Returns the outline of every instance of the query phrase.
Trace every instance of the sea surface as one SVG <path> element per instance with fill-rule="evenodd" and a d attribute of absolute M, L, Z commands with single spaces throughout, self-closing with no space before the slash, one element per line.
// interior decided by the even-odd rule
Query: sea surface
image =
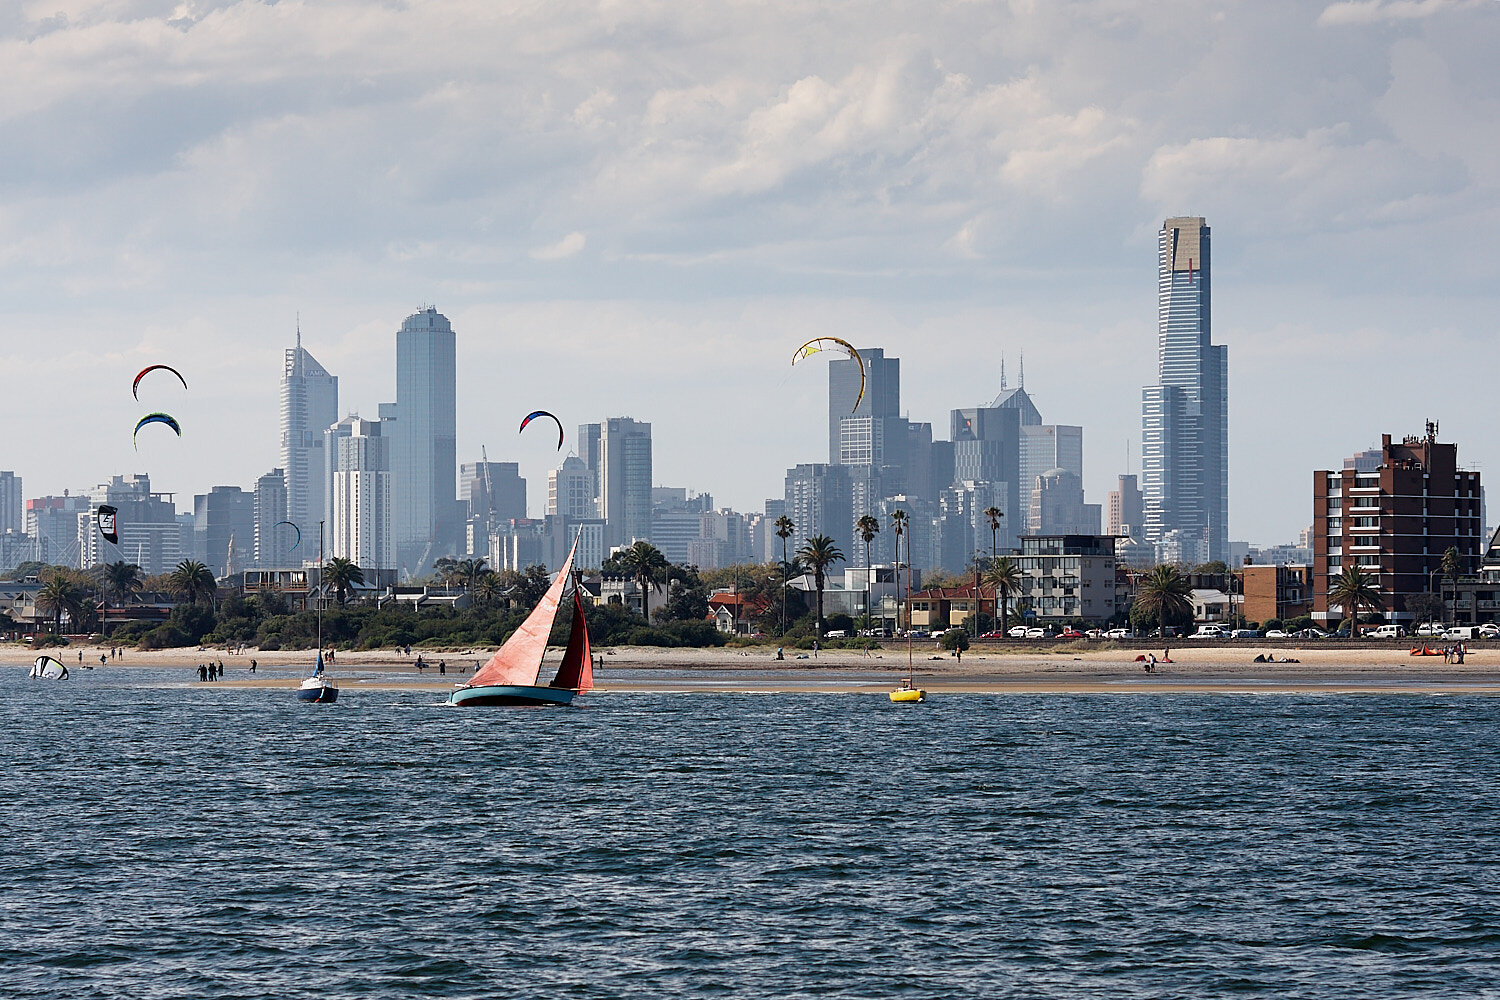
<path fill-rule="evenodd" d="M 287 691 L 181 684 L 182 671 L 78 670 L 70 682 L 31 681 L 11 667 L 0 680 L 0 996 L 38 998 L 700 997 L 1500 997 L 1500 699 L 1467 696 L 951 695 L 914 707 L 858 695 L 595 694 L 574 710 L 450 709 L 429 694 L 348 690 L 337 706 L 301 705 Z"/>

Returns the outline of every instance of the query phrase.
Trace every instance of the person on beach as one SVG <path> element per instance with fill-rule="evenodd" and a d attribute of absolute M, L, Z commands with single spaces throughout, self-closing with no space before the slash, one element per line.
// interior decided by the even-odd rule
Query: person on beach
<path fill-rule="evenodd" d="M 446 661 L 441 659 L 440 658 L 439 667 L 439 672 L 440 676 L 446 676 Z"/>
<path fill-rule="evenodd" d="M 78 650 L 78 663 L 82 665 L 83 659 L 83 654 L 82 650 Z"/>
<path fill-rule="evenodd" d="M 776 660 L 780 661 L 784 659 L 783 647 L 778 645 L 776 652 Z"/>
<path fill-rule="evenodd" d="M 198 670 L 200 677 L 200 681 L 205 683 L 208 679 L 208 674 L 207 667 L 203 664 L 199 663 Z"/>
<path fill-rule="evenodd" d="M 100 666 L 107 666 L 107 656 L 101 652 L 100 657 Z"/>
<path fill-rule="evenodd" d="M 818 658 L 819 644 L 817 640 L 813 640 L 812 647 L 813 658 L 816 659 Z"/>
<path fill-rule="evenodd" d="M 415 665 L 419 672 L 419 673 L 425 670 L 425 664 L 422 655 L 418 654 L 415 661 Z"/>
<path fill-rule="evenodd" d="M 255 674 L 257 667 L 257 662 L 253 657 L 250 662 L 250 673 Z"/>
<path fill-rule="evenodd" d="M 1150 653 L 1147 657 L 1144 667 L 1145 672 L 1152 673 L 1157 661 L 1154 653 Z"/>
<path fill-rule="evenodd" d="M 1461 642 L 1456 645 L 1457 664 L 1462 665 L 1464 662 L 1466 651 L 1466 643 Z"/>

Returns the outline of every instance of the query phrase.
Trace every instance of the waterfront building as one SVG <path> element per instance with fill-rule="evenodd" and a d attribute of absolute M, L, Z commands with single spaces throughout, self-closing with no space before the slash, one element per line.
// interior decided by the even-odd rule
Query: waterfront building
<path fill-rule="evenodd" d="M 589 445 L 596 456 L 595 470 L 599 487 L 599 516 L 606 522 L 610 546 L 629 544 L 636 540 L 652 540 L 652 425 L 626 417 L 613 417 L 597 425 L 586 425 L 586 429 L 597 428 L 597 447 Z M 586 436 L 591 440 L 596 435 L 591 430 Z"/>
<path fill-rule="evenodd" d="M 254 522 L 253 554 L 255 568 L 272 567 L 303 555 L 304 549 L 299 545 L 293 553 L 292 548 L 297 539 L 296 533 L 280 522 L 287 520 L 287 492 L 284 469 L 276 468 L 257 479 L 253 496 Z"/>
<path fill-rule="evenodd" d="M 1459 468 L 1456 444 L 1436 442 L 1437 424 L 1429 422 L 1423 437 L 1409 436 L 1397 444 L 1388 434 L 1382 437 L 1380 462 L 1373 470 L 1361 472 L 1357 455 L 1338 470 L 1320 470 L 1313 473 L 1313 618 L 1331 625 L 1344 619 L 1346 610 L 1330 602 L 1329 593 L 1345 567 L 1356 565 L 1379 591 L 1382 611 L 1388 621 L 1411 623 L 1412 617 L 1405 604 L 1409 596 L 1439 592 L 1443 553 L 1456 548 L 1465 574 L 1478 570 L 1482 552 L 1482 493 L 1480 472 Z"/>
<path fill-rule="evenodd" d="M 1202 217 L 1167 218 L 1158 236 L 1158 383 L 1143 390 L 1142 484 L 1146 539 L 1156 544 L 1175 531 L 1188 540 L 1173 543 L 1173 548 L 1195 547 L 1211 561 L 1227 558 L 1228 477 L 1227 472 L 1227 347 L 1211 343 L 1211 274 L 1210 229 Z"/>
<path fill-rule="evenodd" d="M 1020 541 L 1020 555 L 1016 558 L 1023 578 L 1019 597 L 1038 621 L 1075 619 L 1106 623 L 1125 610 L 1126 602 L 1119 586 L 1114 536 L 1065 534 L 1025 536 Z"/>
<path fill-rule="evenodd" d="M 22 479 L 12 471 L 0 471 L 0 535 L 8 532 L 25 533 L 25 509 L 22 488 Z"/>
<path fill-rule="evenodd" d="M 327 557 L 344 557 L 365 570 L 394 569 L 397 553 L 394 513 L 395 487 L 391 470 L 391 442 L 384 437 L 385 422 L 365 420 L 356 415 L 351 415 L 328 429 L 326 436 L 330 465 L 331 501 L 326 538 Z"/>
<path fill-rule="evenodd" d="M 244 569 L 253 558 L 256 528 L 255 511 L 255 496 L 237 486 L 213 486 L 208 493 L 194 496 L 192 555 L 207 566 L 217 579 Z"/>
<path fill-rule="evenodd" d="M 1241 599 L 1242 615 L 1246 621 L 1261 624 L 1271 619 L 1286 620 L 1311 615 L 1314 586 L 1312 566 L 1285 564 L 1250 564 L 1234 570 Z"/>
<path fill-rule="evenodd" d="M 327 483 L 326 478 L 327 459 L 324 450 L 324 431 L 338 419 L 338 378 L 330 374 L 302 345 L 299 325 L 295 347 L 287 350 L 281 382 L 281 467 L 284 471 L 286 494 L 284 518 L 296 524 L 305 538 L 315 539 L 319 522 L 325 519 Z"/>
<path fill-rule="evenodd" d="M 1108 519 L 1107 534 L 1122 538 L 1127 537 L 1137 542 L 1144 541 L 1144 501 L 1135 475 L 1119 475 L 1117 489 L 1108 493 Z"/>
<path fill-rule="evenodd" d="M 74 516 L 74 551 L 78 553 L 78 567 L 83 568 L 121 560 L 138 565 L 146 576 L 172 571 L 189 553 L 196 518 L 192 513 L 177 514 L 174 494 L 152 492 L 148 474 L 114 476 L 109 482 L 98 485 L 83 498 L 82 508 Z M 117 526 L 118 544 L 110 544 L 103 539 L 96 527 L 97 508 L 102 504 L 113 506 L 118 510 Z M 188 546 L 184 545 L 184 528 L 187 528 Z"/>
<path fill-rule="evenodd" d="M 394 407 L 394 437 L 389 443 L 394 503 L 396 558 L 407 573 L 422 573 L 438 558 L 459 551 L 463 515 L 455 496 L 456 471 L 456 337 L 448 318 L 429 306 L 405 318 L 396 336 L 396 376 L 397 394 Z"/>

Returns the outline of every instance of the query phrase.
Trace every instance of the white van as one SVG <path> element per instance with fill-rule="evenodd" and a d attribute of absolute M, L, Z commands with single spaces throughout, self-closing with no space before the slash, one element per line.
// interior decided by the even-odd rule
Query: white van
<path fill-rule="evenodd" d="M 1368 634 L 1374 638 L 1401 638 L 1405 637 L 1406 633 L 1405 629 L 1399 625 L 1389 624 L 1385 624 L 1379 626 Z"/>
<path fill-rule="evenodd" d="M 1443 640 L 1472 641 L 1475 637 L 1478 628 L 1472 626 L 1457 626 L 1448 628 L 1444 631 L 1441 637 Z"/>

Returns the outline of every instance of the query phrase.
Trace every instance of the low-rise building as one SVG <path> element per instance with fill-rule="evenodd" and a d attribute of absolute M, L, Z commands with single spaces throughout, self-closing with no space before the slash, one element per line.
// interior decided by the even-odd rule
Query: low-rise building
<path fill-rule="evenodd" d="M 1106 535 L 1029 535 L 1020 539 L 1021 549 L 1017 561 L 1023 578 L 1020 597 L 1037 620 L 1083 619 L 1104 622 L 1123 612 L 1126 604 L 1117 583 L 1115 537 Z"/>
<path fill-rule="evenodd" d="M 1242 598 L 1242 614 L 1247 621 L 1261 623 L 1272 619 L 1285 620 L 1310 615 L 1312 608 L 1312 567 L 1308 565 L 1286 565 L 1247 565 L 1236 571 L 1238 588 Z"/>

